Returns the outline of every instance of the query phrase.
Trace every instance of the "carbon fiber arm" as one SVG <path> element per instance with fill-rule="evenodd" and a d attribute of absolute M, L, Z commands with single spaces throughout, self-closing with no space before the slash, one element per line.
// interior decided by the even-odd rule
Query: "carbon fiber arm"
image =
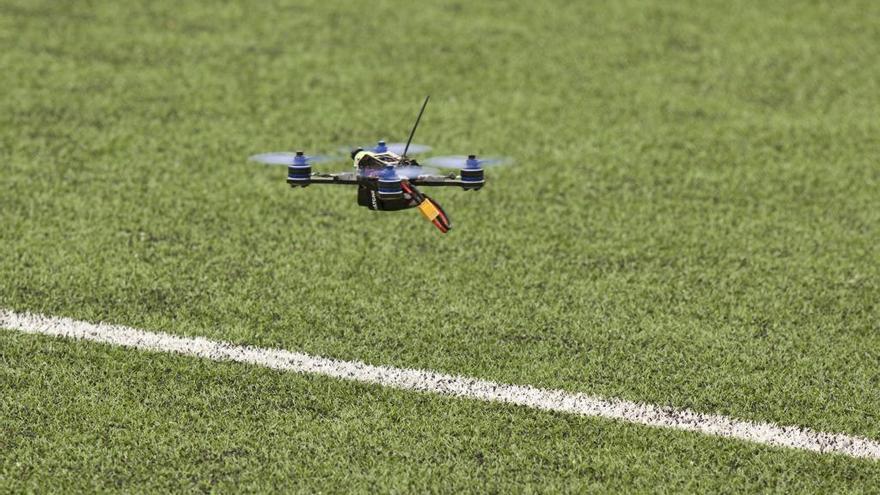
<path fill-rule="evenodd" d="M 461 187 L 462 185 L 461 177 L 451 174 L 446 176 L 428 175 L 416 177 L 409 180 L 412 184 L 419 186 L 444 186 Z"/>
<path fill-rule="evenodd" d="M 358 179 L 356 173 L 346 172 L 341 173 L 335 173 L 331 174 L 327 173 L 312 173 L 310 180 L 311 184 L 327 184 L 350 185 L 358 185 Z"/>
<path fill-rule="evenodd" d="M 357 173 L 345 172 L 343 173 L 312 173 L 310 180 L 311 184 L 326 184 L 349 185 L 355 185 L 359 184 Z M 434 175 L 425 175 L 409 179 L 409 182 L 417 186 L 422 186 L 435 187 L 439 186 L 456 187 L 462 187 L 463 183 L 460 177 L 453 174 L 444 176 Z"/>

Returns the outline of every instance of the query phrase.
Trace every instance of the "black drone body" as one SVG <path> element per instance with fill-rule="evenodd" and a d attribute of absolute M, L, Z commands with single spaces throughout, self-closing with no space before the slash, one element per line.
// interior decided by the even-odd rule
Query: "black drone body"
<path fill-rule="evenodd" d="M 294 153 L 283 152 L 253 155 L 252 160 L 267 164 L 288 165 L 287 183 L 292 187 L 306 187 L 312 184 L 329 184 L 358 186 L 358 205 L 377 211 L 393 211 L 416 208 L 444 234 L 452 228 L 449 218 L 437 202 L 419 190 L 421 186 L 433 187 L 440 186 L 459 187 L 465 190 L 480 190 L 485 184 L 484 166 L 509 162 L 498 158 L 485 160 L 477 159 L 475 155 L 428 158 L 425 163 L 441 168 L 458 169 L 460 173 L 443 173 L 436 169 L 422 166 L 417 160 L 408 157 L 408 153 L 422 153 L 431 149 L 426 146 L 410 144 L 428 100 L 426 98 L 406 144 L 378 142 L 376 146 L 368 149 L 356 148 L 349 154 L 355 168 L 352 172 L 326 173 L 312 171 L 312 163 L 334 160 L 328 157 L 308 157 L 301 151 Z"/>

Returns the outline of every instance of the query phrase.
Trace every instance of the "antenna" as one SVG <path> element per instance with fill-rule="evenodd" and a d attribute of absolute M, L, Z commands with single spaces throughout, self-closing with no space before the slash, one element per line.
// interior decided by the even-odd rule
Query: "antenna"
<path fill-rule="evenodd" d="M 426 106 L 430 97 L 428 94 L 425 99 L 414 125 L 412 129 L 405 147 L 404 152 L 402 156 L 402 160 L 406 159 L 407 152 L 419 123 Z"/>

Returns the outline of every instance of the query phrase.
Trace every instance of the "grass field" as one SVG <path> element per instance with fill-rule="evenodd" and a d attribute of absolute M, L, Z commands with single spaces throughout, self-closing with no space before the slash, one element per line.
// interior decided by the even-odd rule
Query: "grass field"
<path fill-rule="evenodd" d="M 631 2 L 411 3 L 403 2 L 299 3 L 55 2 L 1 0 L 0 22 L 0 309 L 37 312 L 393 366 L 414 367 L 850 434 L 880 440 L 880 123 L 880 6 L 872 2 Z M 335 491 L 605 490 L 622 491 L 877 491 L 880 462 L 796 451 L 603 420 L 439 397 L 250 367 L 0 331 L 0 491 L 224 489 Z M 481 192 L 429 191 L 451 215 L 456 229 L 444 237 L 413 211 L 379 214 L 356 206 L 354 191 L 344 188 L 288 189 L 284 170 L 246 162 L 252 153 L 300 148 L 319 153 L 376 139 L 403 140 L 425 94 L 433 96 L 416 138 L 443 154 L 505 154 L 516 158 L 518 166 L 489 172 L 489 184 Z"/>

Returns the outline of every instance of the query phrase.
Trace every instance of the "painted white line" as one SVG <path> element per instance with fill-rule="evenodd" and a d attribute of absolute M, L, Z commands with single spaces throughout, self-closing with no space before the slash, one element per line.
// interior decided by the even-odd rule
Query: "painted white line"
<path fill-rule="evenodd" d="M 709 414 L 564 391 L 498 383 L 469 377 L 449 375 L 425 370 L 368 365 L 364 363 L 337 360 L 284 350 L 243 346 L 197 337 L 191 338 L 101 323 L 92 323 L 63 318 L 16 312 L 0 309 L 0 327 L 27 333 L 78 339 L 143 350 L 173 353 L 220 361 L 232 361 L 251 364 L 279 370 L 313 374 L 379 385 L 397 389 L 419 391 L 462 398 L 519 405 L 537 409 L 612 419 L 649 426 L 691 431 L 763 444 L 826 453 L 834 453 L 863 458 L 880 459 L 880 442 L 862 437 L 820 432 L 805 428 L 739 420 L 719 415 Z"/>

